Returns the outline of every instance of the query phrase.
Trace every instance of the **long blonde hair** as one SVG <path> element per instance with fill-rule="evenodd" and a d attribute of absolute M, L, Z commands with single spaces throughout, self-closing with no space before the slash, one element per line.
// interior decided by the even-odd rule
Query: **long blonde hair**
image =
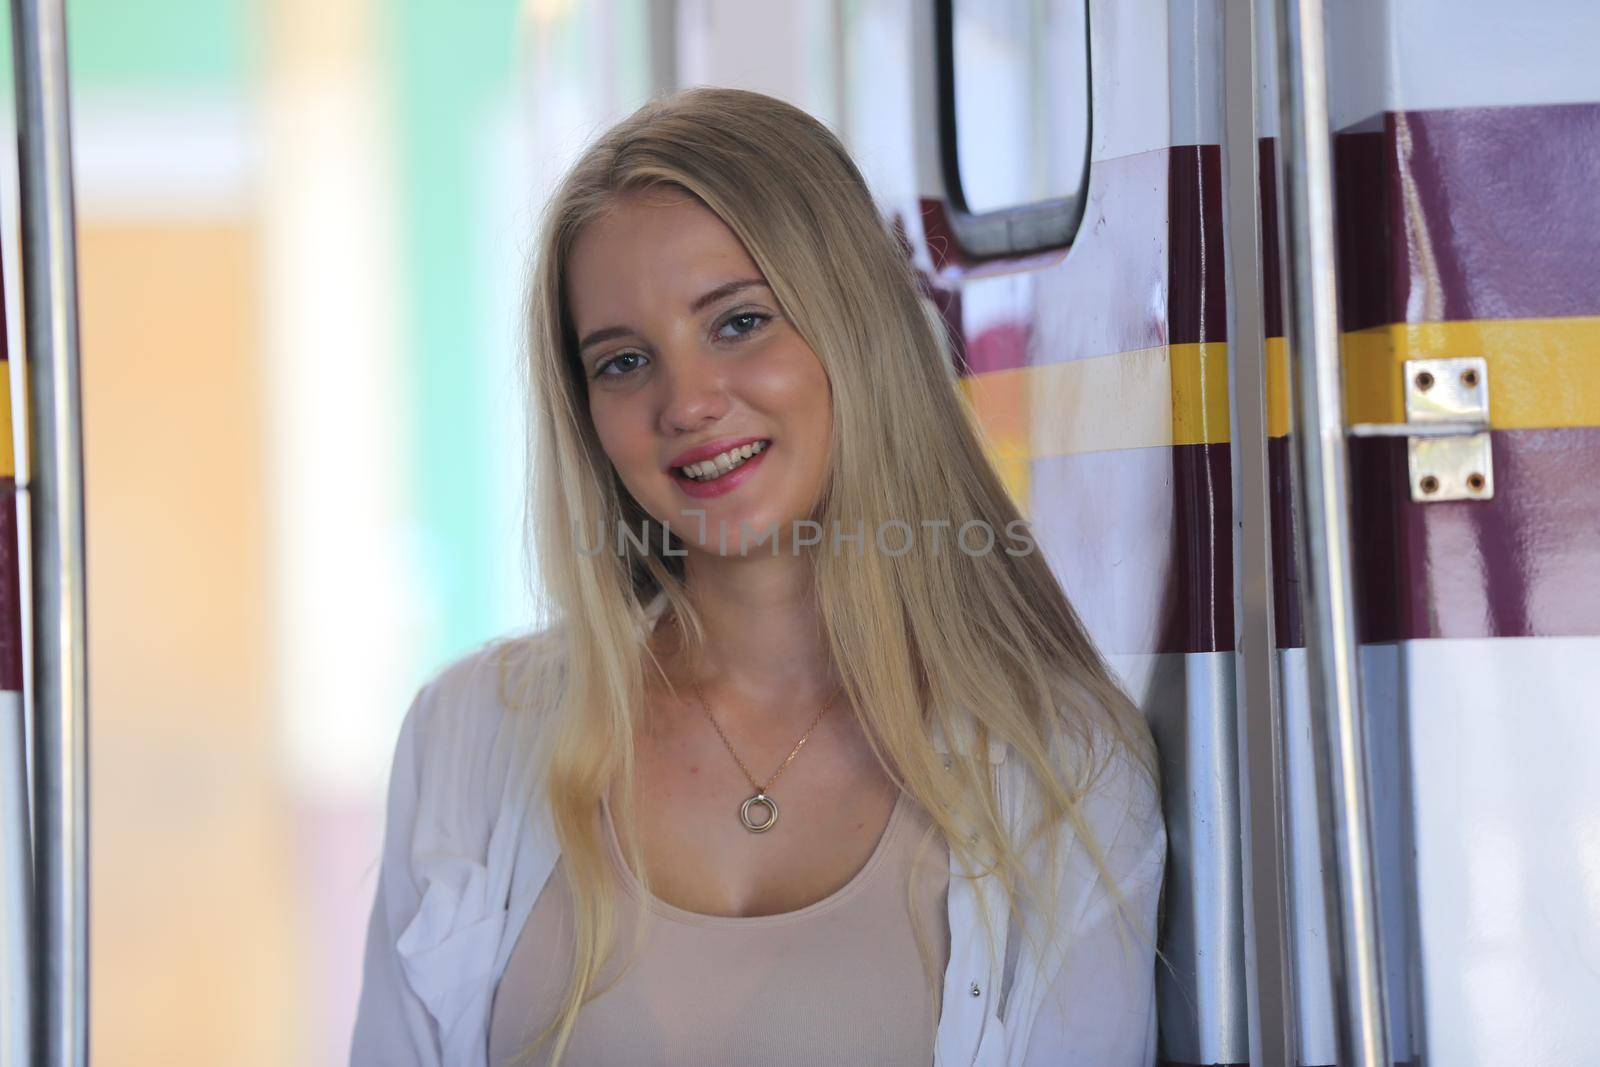
<path fill-rule="evenodd" d="M 548 721 L 543 777 L 575 914 L 571 978 L 561 1010 L 532 1047 L 554 1036 L 553 1063 L 558 1063 L 616 939 L 615 900 L 594 812 L 615 783 L 618 820 L 629 825 L 634 811 L 635 734 L 646 688 L 650 623 L 644 607 L 660 595 L 685 634 L 691 659 L 703 646 L 704 629 L 686 592 L 681 556 L 660 551 L 676 534 L 596 553 L 581 542 L 581 531 L 639 529 L 651 520 L 623 487 L 594 434 L 564 290 L 565 265 L 579 233 L 625 194 L 663 185 L 688 192 L 715 213 L 740 239 L 774 291 L 782 312 L 814 351 L 830 381 L 834 410 L 828 485 L 814 517 L 827 529 L 876 531 L 885 521 L 949 521 L 949 537 L 974 520 L 1003 531 L 1022 518 L 984 451 L 981 432 L 940 353 L 944 339 L 925 310 L 911 269 L 844 146 L 825 126 L 794 106 L 754 92 L 699 87 L 654 100 L 610 129 L 587 149 L 552 195 L 539 240 L 529 292 L 529 456 L 536 471 L 529 503 L 530 545 L 561 635 L 565 685 Z M 1123 746 L 1154 779 L 1153 745 L 1142 717 L 1111 677 L 1041 552 L 974 554 L 914 537 L 905 553 L 815 551 L 810 558 L 816 605 L 848 700 L 890 777 L 930 814 L 936 831 L 970 870 L 995 872 L 1016 916 L 1027 906 L 1053 913 L 1024 856 L 1042 840 L 1044 872 L 1055 869 L 1056 829 L 1074 829 L 1105 873 L 1103 855 L 1080 814 L 1080 801 L 1111 746 Z M 993 737 L 1027 764 L 1040 817 L 1023 841 L 1010 838 L 986 750 Z M 628 864 L 647 881 L 637 834 L 629 835 Z M 949 768 L 930 742 L 936 723 L 951 747 Z M 1062 736 L 1082 758 L 1062 759 Z"/>

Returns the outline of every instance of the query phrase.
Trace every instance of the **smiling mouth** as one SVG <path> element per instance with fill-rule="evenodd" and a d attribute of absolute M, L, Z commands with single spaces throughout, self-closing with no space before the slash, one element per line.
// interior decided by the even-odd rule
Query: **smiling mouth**
<path fill-rule="evenodd" d="M 714 458 L 685 466 L 673 468 L 674 472 L 688 480 L 696 482 L 710 482 L 737 469 L 770 446 L 770 440 L 761 440 L 719 454 Z"/>

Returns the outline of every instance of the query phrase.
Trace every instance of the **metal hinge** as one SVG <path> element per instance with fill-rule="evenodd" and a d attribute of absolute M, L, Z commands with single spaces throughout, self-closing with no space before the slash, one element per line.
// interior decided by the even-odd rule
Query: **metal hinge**
<path fill-rule="evenodd" d="M 1486 359 L 1479 357 L 1406 360 L 1404 364 L 1406 424 L 1355 424 L 1348 429 L 1353 437 L 1407 437 L 1411 500 L 1419 502 L 1492 499 L 1494 492 L 1493 466 L 1489 425 L 1489 400 Z"/>

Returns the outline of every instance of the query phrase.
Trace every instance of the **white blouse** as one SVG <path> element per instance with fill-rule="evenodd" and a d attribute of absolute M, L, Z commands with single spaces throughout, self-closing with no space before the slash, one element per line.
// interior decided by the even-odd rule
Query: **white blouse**
<path fill-rule="evenodd" d="M 490 1007 L 514 945 L 561 853 L 537 776 L 539 707 L 511 713 L 501 698 L 498 653 L 509 646 L 501 641 L 453 662 L 420 688 L 401 725 L 389 784 L 383 850 L 365 948 L 364 970 L 350 1061 L 353 1067 L 488 1067 Z M 935 1067 L 1150 1067 L 1156 1056 L 1154 940 L 1167 841 L 1154 791 L 1125 754 L 1114 757 L 1085 801 L 1083 815 L 1097 835 L 1134 923 L 1120 922 L 1111 894 L 1070 827 L 1061 829 L 1059 926 L 1067 935 L 1047 947 L 1009 927 L 1004 893 L 992 874 L 971 878 L 953 857 L 947 900 L 950 940 L 933 1061 Z M 1004 743 L 991 741 L 988 751 L 1003 811 L 1017 836 L 1027 824 L 1028 780 L 1022 760 L 1008 760 Z M 534 691 L 555 697 L 561 690 L 564 658 L 554 632 L 516 639 L 519 668 L 536 671 Z M 1004 953 L 991 953 L 980 910 L 986 911 Z M 1043 928 L 1037 916 L 1023 916 L 1028 932 Z M 948 754 L 946 740 L 935 731 L 936 750 Z"/>

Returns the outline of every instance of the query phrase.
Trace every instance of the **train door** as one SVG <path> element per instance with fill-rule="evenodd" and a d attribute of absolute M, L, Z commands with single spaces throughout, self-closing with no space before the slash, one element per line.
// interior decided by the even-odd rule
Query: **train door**
<path fill-rule="evenodd" d="M 1190 3 L 950 2 L 860 4 L 847 37 L 861 53 L 851 71 L 892 56 L 904 61 L 907 83 L 901 95 L 858 75 L 847 127 L 956 340 L 955 370 L 986 431 L 998 465 L 1086 625 L 1147 714 L 1160 745 L 1171 847 L 1159 985 L 1163 1058 L 1177 1064 L 1245 1063 L 1249 1060 L 1237 758 L 1234 521 L 1221 141 L 1220 25 L 1214 5 Z"/>
<path fill-rule="evenodd" d="M 1171 850 L 1160 977 L 1162 1059 L 1173 1064 L 1392 1062 L 1557 1062 L 1600 1039 L 1581 1005 L 1594 1001 L 1596 734 L 1589 720 L 1600 606 L 1600 503 L 1594 494 L 1593 293 L 1600 246 L 1595 73 L 1559 41 L 1593 28 L 1594 15 L 1569 2 L 1518 10 L 1426 0 L 1328 6 L 1326 17 L 1277 27 L 1274 3 L 864 0 L 845 6 L 844 127 L 956 340 L 952 366 L 987 431 L 994 457 L 1086 623 L 1149 716 L 1162 752 Z M 1314 298 L 1332 292 L 1333 474 L 1304 464 L 1316 433 Z M 1350 691 L 1328 696 L 1337 627 L 1349 627 Z M 1333 542 L 1309 494 L 1349 501 Z M 1308 192 L 1327 197 L 1327 211 L 1307 212 Z"/>
<path fill-rule="evenodd" d="M 1600 15 L 1592 4 L 1555 0 L 1531 4 L 1390 0 L 1380 5 L 1325 5 L 1335 242 L 1354 553 L 1353 580 L 1367 723 L 1393 1059 L 1451 1064 L 1590 1062 L 1600 1055 L 1600 793 L 1600 488 L 1600 285 L 1600 71 L 1576 42 L 1600 40 Z"/>

